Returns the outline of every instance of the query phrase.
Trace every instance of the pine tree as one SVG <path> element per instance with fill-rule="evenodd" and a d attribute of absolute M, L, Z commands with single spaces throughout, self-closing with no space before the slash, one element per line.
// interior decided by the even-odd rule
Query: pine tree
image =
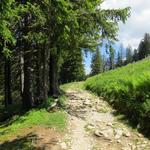
<path fill-rule="evenodd" d="M 150 36 L 147 32 L 146 34 L 145 32 L 144 39 L 142 39 L 140 43 L 138 48 L 139 54 L 139 59 L 142 59 L 148 56 L 149 54 L 150 56 Z"/>
<path fill-rule="evenodd" d="M 115 61 L 114 63 L 115 59 L 114 61 L 115 57 L 115 50 L 110 44 L 109 49 L 109 64 L 110 70 L 113 69 L 114 69 L 115 65 Z"/>
<path fill-rule="evenodd" d="M 129 45 L 126 50 L 126 64 L 131 63 L 133 60 L 132 47 Z"/>
<path fill-rule="evenodd" d="M 121 67 L 123 64 L 123 44 L 120 44 L 120 47 L 118 51 L 117 58 L 116 66 L 119 67 Z"/>
<path fill-rule="evenodd" d="M 96 50 L 97 51 L 93 54 L 92 58 L 91 67 L 91 75 L 93 76 L 102 72 L 102 63 L 101 56 L 98 46 Z"/>
<path fill-rule="evenodd" d="M 76 2 L 72 1 L 71 2 L 67 1 L 54 1 L 56 2 L 51 1 L 51 14 L 53 18 L 48 24 L 50 24 L 49 29 L 51 29 L 49 39 L 51 41 L 50 44 L 51 53 L 50 54 L 50 69 L 51 71 L 49 79 L 50 79 L 50 85 L 49 94 L 52 95 L 58 95 L 60 92 L 58 82 L 58 76 L 59 70 L 58 66 L 59 58 L 61 55 L 62 50 L 70 49 L 68 48 L 70 45 L 69 41 L 72 39 L 72 35 L 76 35 L 75 41 L 80 41 L 78 45 L 83 48 L 88 48 L 93 46 L 96 44 L 100 37 L 104 38 L 106 37 L 115 40 L 118 26 L 118 21 L 120 21 L 125 22 L 129 15 L 129 8 L 127 8 L 123 10 L 120 9 L 116 10 L 106 10 L 96 9 L 101 5 L 102 1 L 101 0 L 95 1 L 80 1 Z M 101 29 L 101 35 L 99 35 L 99 29 Z M 65 17 L 65 22 L 63 21 L 64 19 Z M 111 19 L 113 21 L 110 21 L 110 17 Z M 73 9 L 69 8 L 73 7 Z M 93 41 L 95 42 L 90 42 Z M 80 44 L 83 43 L 85 44 Z"/>
<path fill-rule="evenodd" d="M 102 58 L 102 72 L 105 72 L 106 71 L 107 59 L 105 55 L 103 55 Z"/>
<path fill-rule="evenodd" d="M 80 50 L 72 50 L 74 51 L 69 51 L 67 55 L 64 59 L 64 61 L 61 68 L 60 79 L 61 83 L 64 83 L 76 81 L 81 81 L 85 79 L 85 72 L 83 62 L 83 58 L 82 51 Z"/>
<path fill-rule="evenodd" d="M 13 3 L 15 1 L 11 0 L 5 0 L 7 1 L 0 2 L 0 9 L 1 13 L 0 14 L 0 53 L 3 54 L 5 64 L 4 67 L 4 84 L 5 98 L 4 102 L 6 107 L 11 104 L 12 104 L 11 87 L 11 61 L 10 57 L 12 44 L 15 44 L 15 40 L 13 36 L 12 28 L 12 24 L 14 23 L 15 26 L 15 23 L 11 20 L 15 20 L 15 11 Z"/>
<path fill-rule="evenodd" d="M 121 54 L 118 50 L 117 59 L 117 65 L 116 63 L 117 67 L 121 67 L 122 65 L 122 59 Z"/>
<path fill-rule="evenodd" d="M 81 49 L 85 48 L 90 49 L 95 49 L 100 39 L 105 38 L 112 40 L 116 40 L 116 35 L 119 21 L 125 22 L 129 15 L 129 8 L 106 10 L 99 9 L 102 2 L 101 0 L 85 1 L 51 1 L 45 0 L 41 1 L 21 0 L 23 1 L 8 0 L 0 2 L 0 11 L 1 9 L 0 18 L 0 54 L 2 58 L 1 61 L 2 66 L 5 67 L 5 75 L 0 72 L 3 82 L 5 78 L 5 89 L 6 105 L 8 102 L 8 94 L 15 95 L 11 93 L 17 92 L 18 99 L 22 99 L 23 106 L 25 109 L 29 109 L 34 106 L 38 105 L 48 98 L 48 90 L 50 96 L 57 96 L 60 94 L 59 83 L 59 74 L 62 63 L 63 53 L 71 55 L 69 56 L 78 55 L 78 63 L 74 63 L 78 68 L 74 68 L 72 76 L 79 80 L 84 74 L 81 53 Z M 71 59 L 69 58 L 63 61 L 68 61 Z M 73 62 L 77 62 L 75 58 Z M 12 58 L 10 59 L 4 59 L 6 58 Z M 4 90 L 4 85 L 2 90 Z"/>
<path fill-rule="evenodd" d="M 135 61 L 135 62 L 139 60 L 139 54 L 137 49 L 135 49 L 134 52 L 133 57 L 133 61 Z"/>

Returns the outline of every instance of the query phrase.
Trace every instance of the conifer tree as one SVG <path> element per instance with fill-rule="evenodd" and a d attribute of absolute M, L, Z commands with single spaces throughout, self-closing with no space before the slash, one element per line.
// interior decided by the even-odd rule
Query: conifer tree
<path fill-rule="evenodd" d="M 139 54 L 139 59 L 142 59 L 148 56 L 149 54 L 150 56 L 150 36 L 147 32 L 146 34 L 145 32 L 144 39 L 142 39 L 140 43 L 138 48 Z"/>
<path fill-rule="evenodd" d="M 97 51 L 93 54 L 92 58 L 91 67 L 91 75 L 93 76 L 102 72 L 102 63 L 101 56 L 98 46 L 96 50 Z"/>
<path fill-rule="evenodd" d="M 139 54 L 137 49 L 135 49 L 134 52 L 133 57 L 133 61 L 138 61 L 139 59 Z"/>
<path fill-rule="evenodd" d="M 50 96 L 58 96 L 60 93 L 58 78 L 59 80 L 60 67 L 63 68 L 61 58 L 62 60 L 64 52 L 72 57 L 73 55 L 79 56 L 72 61 L 68 58 L 63 62 L 70 61 L 71 66 L 79 66 L 75 68 L 74 67 L 71 75 L 76 80 L 80 80 L 83 75 L 84 77 L 84 71 L 82 61 L 81 49 L 85 48 L 90 49 L 94 49 L 99 44 L 99 40 L 103 38 L 114 40 L 116 40 L 116 34 L 118 30 L 118 22 L 122 20 L 123 24 L 129 16 L 129 8 L 122 9 L 102 10 L 99 6 L 104 2 L 100 0 L 86 1 L 67 1 L 63 0 L 57 1 L 50 1 L 46 0 L 40 1 L 23 0 L 19 1 L 11 0 L 5 0 L 0 3 L 0 47 L 1 63 L 5 70 L 5 74 L 0 73 L 4 84 L 5 82 L 5 89 L 1 89 L 1 91 L 5 90 L 6 104 L 8 104 L 8 98 L 8 94 L 15 93 L 17 92 L 19 99 L 22 99 L 23 106 L 25 109 L 29 109 L 40 104 L 43 101 L 48 99 L 48 90 Z M 76 62 L 75 64 L 71 64 L 71 63 Z"/>
<path fill-rule="evenodd" d="M 114 61 L 115 57 L 115 50 L 110 44 L 109 49 L 109 64 L 110 70 L 113 69 L 114 69 L 115 65 L 115 61 L 114 63 L 115 59 Z"/>
<path fill-rule="evenodd" d="M 13 23 L 12 21 L 15 15 L 15 8 L 13 4 L 14 2 L 14 0 L 8 0 L 0 2 L 0 36 L 0 52 L 3 56 L 5 61 L 4 62 L 4 88 L 5 98 L 4 102 L 6 107 L 11 104 L 12 104 L 11 87 L 11 59 L 10 61 L 11 48 L 10 48 L 12 44 L 15 44 L 15 40 L 13 36 L 12 27 L 13 26 L 15 25 L 14 21 Z M 12 24 L 14 23 L 14 25 Z"/>
<path fill-rule="evenodd" d="M 117 67 L 121 67 L 122 65 L 122 59 L 121 54 L 118 50 L 117 59 L 117 65 L 116 63 Z"/>
<path fill-rule="evenodd" d="M 76 81 L 81 81 L 85 79 L 85 72 L 83 62 L 83 58 L 82 51 L 80 50 L 72 50 L 74 51 L 69 51 L 67 55 L 64 59 L 64 61 L 62 65 L 61 70 L 60 77 L 61 83 L 64 83 Z"/>
<path fill-rule="evenodd" d="M 126 50 L 126 64 L 130 63 L 134 60 L 133 59 L 132 47 L 129 45 Z"/>

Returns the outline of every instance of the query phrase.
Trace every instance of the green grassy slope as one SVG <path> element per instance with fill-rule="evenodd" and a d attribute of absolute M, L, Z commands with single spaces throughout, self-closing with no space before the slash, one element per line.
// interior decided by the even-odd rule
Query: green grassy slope
<path fill-rule="evenodd" d="M 50 127 L 58 129 L 59 131 L 63 131 L 65 129 L 66 123 L 66 117 L 64 112 L 62 111 L 50 112 L 52 113 L 47 112 L 46 109 L 34 109 L 21 116 L 14 116 L 10 121 L 5 123 L 1 125 L 0 126 L 0 142 L 9 139 L 9 137 L 14 136 L 12 135 L 17 135 L 20 131 L 22 129 L 26 128 L 30 128 L 35 125 L 36 126 Z"/>
<path fill-rule="evenodd" d="M 5 122 L 1 122 L 0 125 L 0 149 L 4 150 L 8 150 L 10 149 L 14 150 L 18 149 L 27 150 L 35 149 L 32 141 L 37 138 L 37 136 L 34 132 L 37 127 L 41 129 L 49 129 L 47 128 L 56 129 L 54 130 L 58 133 L 62 133 L 65 131 L 67 124 L 67 118 L 66 114 L 63 109 L 59 108 L 60 109 L 54 109 L 54 111 L 50 112 L 47 111 L 47 110 L 52 104 L 52 98 L 48 98 L 50 99 L 45 103 L 42 104 L 39 108 L 33 109 L 21 115 L 16 115 L 9 119 Z M 59 99 L 62 104 L 64 103 L 65 99 L 62 95 Z M 29 132 L 30 134 L 27 133 Z"/>
<path fill-rule="evenodd" d="M 139 127 L 145 131 L 145 132 L 150 133 L 150 58 L 148 58 L 144 60 L 133 64 L 130 64 L 124 67 L 101 74 L 98 75 L 90 78 L 86 80 L 85 85 L 86 89 L 87 89 L 99 95 L 104 97 L 111 103 L 120 111 L 124 113 L 129 116 L 131 120 L 135 122 Z"/>

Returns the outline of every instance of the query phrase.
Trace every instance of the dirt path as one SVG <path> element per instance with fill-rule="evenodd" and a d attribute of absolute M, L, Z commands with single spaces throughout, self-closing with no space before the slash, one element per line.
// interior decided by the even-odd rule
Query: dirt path
<path fill-rule="evenodd" d="M 149 140 L 135 130 L 128 126 L 120 120 L 121 116 L 114 115 L 116 111 L 105 101 L 101 98 L 94 96 L 88 92 L 84 90 L 80 91 L 80 87 L 79 90 L 66 90 L 68 98 L 66 108 L 66 113 L 68 117 L 68 128 L 67 133 L 60 133 L 53 129 L 40 126 L 32 126 L 32 128 L 23 129 L 20 134 L 10 139 L 6 143 L 1 144 L 0 149 L 5 150 L 10 149 L 10 146 L 16 148 L 14 149 L 29 149 L 28 147 L 31 145 L 33 147 L 31 149 L 40 150 L 150 150 L 150 140 Z M 18 145 L 22 145 L 22 148 Z"/>
<path fill-rule="evenodd" d="M 67 91 L 68 101 L 67 106 L 68 120 L 69 118 L 68 132 L 65 137 L 63 142 L 62 143 L 62 149 L 71 150 L 149 150 L 150 148 L 150 142 L 148 139 L 144 138 L 141 134 L 125 125 L 125 124 L 121 123 L 114 114 L 115 112 L 107 102 L 106 102 L 101 98 L 96 97 L 92 95 L 86 91 L 73 91 L 69 90 L 71 91 Z"/>

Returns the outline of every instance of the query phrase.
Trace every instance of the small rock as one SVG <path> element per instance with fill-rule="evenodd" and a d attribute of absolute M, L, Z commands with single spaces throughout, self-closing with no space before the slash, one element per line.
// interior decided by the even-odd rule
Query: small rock
<path fill-rule="evenodd" d="M 135 144 L 134 146 L 133 144 L 131 147 L 132 150 L 135 150 L 136 148 Z"/>
<path fill-rule="evenodd" d="M 67 149 L 67 146 L 65 142 L 64 142 L 60 144 L 61 148 L 63 149 Z"/>
<path fill-rule="evenodd" d="M 55 101 L 51 106 L 47 108 L 47 111 L 50 111 L 54 109 L 57 105 L 57 103 Z"/>
<path fill-rule="evenodd" d="M 117 139 L 121 138 L 122 134 L 123 134 L 123 130 L 121 129 L 116 129 L 114 130 L 115 134 L 115 139 Z"/>
<path fill-rule="evenodd" d="M 137 136 L 141 138 L 142 136 L 142 134 L 138 133 L 137 132 Z"/>
<path fill-rule="evenodd" d="M 91 105 L 91 104 L 90 100 L 86 99 L 83 103 L 85 105 Z"/>
<path fill-rule="evenodd" d="M 142 143 L 146 144 L 149 142 L 145 141 Z"/>
<path fill-rule="evenodd" d="M 51 107 L 52 108 L 56 107 L 57 103 L 56 102 L 52 104 Z"/>
<path fill-rule="evenodd" d="M 53 100 L 57 103 L 59 100 L 60 99 L 57 99 Z"/>
<path fill-rule="evenodd" d="M 111 140 L 112 139 L 113 131 L 114 130 L 108 129 L 106 130 L 101 131 L 97 130 L 95 131 L 95 135 L 99 137 L 103 137 L 108 140 Z"/>
<path fill-rule="evenodd" d="M 132 135 L 130 133 L 126 131 L 125 133 L 124 131 L 123 135 L 126 137 L 130 137 Z"/>
<path fill-rule="evenodd" d="M 89 124 L 89 126 L 88 124 L 86 128 L 90 130 L 94 129 L 95 127 L 93 125 Z"/>
<path fill-rule="evenodd" d="M 139 146 L 143 148 L 147 145 L 143 144 L 141 145 Z"/>
<path fill-rule="evenodd" d="M 113 126 L 111 122 L 110 122 L 106 124 L 108 125 L 107 126 L 113 127 L 111 126 Z"/>
<path fill-rule="evenodd" d="M 122 147 L 124 148 L 121 148 L 121 150 L 130 150 L 130 149 L 126 147 Z"/>
<path fill-rule="evenodd" d="M 92 108 L 92 111 L 96 111 L 97 109 L 96 108 Z"/>
<path fill-rule="evenodd" d="M 117 140 L 117 143 L 121 143 L 121 141 L 119 140 Z"/>
<path fill-rule="evenodd" d="M 98 130 L 96 130 L 94 134 L 99 137 L 105 136 L 104 135 L 104 134 Z"/>
<path fill-rule="evenodd" d="M 130 146 L 132 146 L 132 143 L 127 144 Z"/>

